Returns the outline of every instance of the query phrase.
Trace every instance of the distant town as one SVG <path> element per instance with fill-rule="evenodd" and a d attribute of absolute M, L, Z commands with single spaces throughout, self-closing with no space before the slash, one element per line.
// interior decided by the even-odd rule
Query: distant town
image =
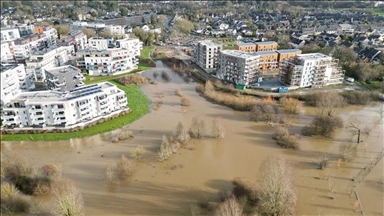
<path fill-rule="evenodd" d="M 190 57 L 189 64 L 195 64 L 205 73 L 241 89 L 258 89 L 283 92 L 301 88 L 316 88 L 356 81 L 370 90 L 384 93 L 383 81 L 384 77 L 384 2 L 323 2 L 323 7 L 313 8 L 305 2 L 264 2 L 230 1 L 225 2 L 207 1 L 186 2 L 168 1 L 140 2 L 78 1 L 71 2 L 27 1 L 1 1 L 1 116 L 2 126 L 13 128 L 44 127 L 73 127 L 98 120 L 102 117 L 116 114 L 129 110 L 129 96 L 111 82 L 85 83 L 86 77 L 114 76 L 138 71 L 145 50 L 149 52 L 157 47 L 168 47 L 174 49 L 184 47 Z"/>

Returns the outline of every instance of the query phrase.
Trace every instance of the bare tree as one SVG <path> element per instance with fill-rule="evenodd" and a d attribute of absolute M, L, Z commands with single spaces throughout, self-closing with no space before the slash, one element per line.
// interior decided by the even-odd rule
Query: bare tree
<path fill-rule="evenodd" d="M 216 216 L 241 216 L 243 215 L 243 211 L 241 205 L 239 204 L 234 196 L 231 196 L 231 197 L 220 204 L 216 210 L 215 215 Z"/>
<path fill-rule="evenodd" d="M 288 112 L 294 114 L 296 114 L 300 112 L 302 105 L 302 104 L 298 99 L 286 97 L 284 97 L 279 100 L 279 101 L 283 108 Z"/>
<path fill-rule="evenodd" d="M 370 133 L 370 128 L 366 127 L 362 128 L 361 123 L 357 118 L 353 116 L 353 117 L 350 118 L 349 123 L 347 127 L 347 128 L 351 130 L 351 136 L 352 140 L 354 136 L 357 136 L 357 143 L 360 143 L 361 141 L 361 135 L 367 135 L 367 137 Z"/>
<path fill-rule="evenodd" d="M 219 118 L 215 118 L 213 121 L 212 129 L 212 133 L 213 135 L 216 139 L 220 139 L 224 138 L 225 134 L 225 128 L 223 124 L 221 119 Z"/>
<path fill-rule="evenodd" d="M 83 199 L 81 194 L 75 186 L 74 182 L 68 179 L 63 179 L 60 181 L 55 182 L 55 186 L 53 187 L 53 191 L 55 203 L 54 210 L 53 214 L 60 216 L 79 216 L 84 215 L 84 204 Z"/>
<path fill-rule="evenodd" d="M 343 143 L 339 148 L 339 152 L 342 159 L 346 162 L 350 161 L 356 154 L 357 149 L 357 145 L 355 145 L 355 146 L 349 143 Z"/>
<path fill-rule="evenodd" d="M 205 132 L 205 121 L 203 119 L 196 117 L 195 116 L 192 120 L 192 123 L 190 127 L 189 131 L 191 135 L 191 137 L 201 139 L 203 136 Z"/>
<path fill-rule="evenodd" d="M 131 157 L 137 160 L 141 160 L 144 152 L 144 149 L 142 145 L 138 145 L 133 151 L 132 149 L 131 156 Z"/>
<path fill-rule="evenodd" d="M 124 180 L 132 176 L 136 170 L 134 165 L 126 158 L 124 154 L 123 154 L 120 159 L 117 163 L 116 165 L 115 172 L 117 176 L 120 180 Z"/>
<path fill-rule="evenodd" d="M 262 214 L 269 215 L 294 215 L 295 213 L 297 199 L 296 196 L 294 182 L 294 178 L 291 167 L 287 161 L 283 158 L 278 156 L 269 156 L 263 163 L 260 170 L 260 186 L 261 190 L 259 196 L 259 206 Z"/>
<path fill-rule="evenodd" d="M 315 95 L 316 101 L 315 100 L 315 105 L 318 109 L 319 115 L 322 116 L 327 115 L 331 117 L 334 116 L 337 110 L 342 107 L 345 106 L 346 103 L 344 99 L 338 92 L 332 91 L 330 92 L 320 92 Z"/>

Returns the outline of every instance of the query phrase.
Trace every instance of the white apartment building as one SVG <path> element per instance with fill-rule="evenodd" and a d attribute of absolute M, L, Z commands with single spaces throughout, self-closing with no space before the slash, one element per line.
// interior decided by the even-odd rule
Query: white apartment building
<path fill-rule="evenodd" d="M 81 30 L 77 30 L 77 29 L 69 32 L 68 35 L 62 35 L 61 34 L 60 39 L 73 38 L 75 41 L 75 51 L 77 52 L 79 50 L 87 48 L 87 37 Z"/>
<path fill-rule="evenodd" d="M 122 48 L 111 48 L 113 49 L 101 50 L 93 50 L 87 49 L 78 51 L 76 55 L 78 56 L 77 62 L 77 66 L 82 70 L 87 70 L 89 75 L 95 75 L 93 76 L 104 75 L 114 75 L 128 72 L 138 68 L 138 58 L 131 54 L 130 50 Z"/>
<path fill-rule="evenodd" d="M 29 127 L 34 125 L 47 126 L 72 126 L 81 123 L 85 123 L 91 121 L 96 118 L 106 116 L 113 113 L 119 113 L 123 111 L 129 110 L 127 98 L 125 92 L 121 90 L 111 83 L 106 82 L 79 87 L 68 92 L 49 91 L 27 92 L 20 93 L 19 95 L 4 106 L 1 116 L 4 126 Z"/>
<path fill-rule="evenodd" d="M 7 27 L 5 28 L 1 28 L 0 30 L 1 38 L 1 42 L 6 41 L 12 41 L 17 39 L 21 37 L 20 34 L 19 29 L 15 27 L 13 28 Z"/>
<path fill-rule="evenodd" d="M 108 46 L 109 42 L 106 38 L 98 37 L 93 37 L 88 39 L 88 48 L 92 50 L 101 50 L 108 49 Z"/>
<path fill-rule="evenodd" d="M 125 31 L 123 26 L 117 25 L 106 25 L 105 28 L 108 32 L 109 31 L 111 35 L 121 36 L 125 34 Z"/>
<path fill-rule="evenodd" d="M 143 47 L 143 42 L 136 38 L 126 38 L 124 39 L 116 40 L 115 45 L 116 43 L 116 48 L 121 48 L 129 50 L 129 52 L 133 55 L 137 57 L 141 55 L 141 51 Z"/>
<path fill-rule="evenodd" d="M 12 41 L 2 41 L 1 44 L 1 55 L 0 57 L 1 63 L 9 63 L 14 62 L 14 56 L 12 52 L 13 50 L 12 45 Z"/>
<path fill-rule="evenodd" d="M 291 86 L 308 87 L 316 88 L 321 87 L 332 84 L 338 84 L 343 82 L 344 76 L 345 71 L 340 67 L 338 59 L 333 59 L 332 57 L 319 53 L 312 53 L 308 54 L 302 54 L 298 55 L 293 59 L 286 60 L 283 64 L 282 69 L 280 76 L 280 80 L 284 83 Z"/>
<path fill-rule="evenodd" d="M 47 37 L 49 44 L 54 45 L 55 45 L 58 38 L 58 34 L 56 29 L 50 26 L 45 26 L 47 27 L 43 27 L 43 32 Z"/>
<path fill-rule="evenodd" d="M 219 59 L 219 66 L 217 74 L 218 78 L 235 84 L 239 84 L 247 86 L 248 85 L 257 82 L 260 75 L 259 67 L 260 55 L 253 53 L 244 52 L 237 50 L 224 50 L 220 52 Z"/>
<path fill-rule="evenodd" d="M 194 55 L 196 64 L 198 65 L 208 73 L 211 73 L 216 71 L 216 66 L 218 62 L 219 54 L 219 53 L 222 49 L 222 44 L 212 41 L 208 40 L 204 40 L 199 42 L 196 47 Z"/>
<path fill-rule="evenodd" d="M 33 51 L 36 50 L 43 48 L 48 47 L 52 45 L 50 42 L 49 36 L 48 36 L 43 33 L 44 34 L 34 34 L 25 36 L 14 41 L 14 47 L 13 47 L 16 60 L 23 60 L 29 58 Z"/>
<path fill-rule="evenodd" d="M 26 61 L 26 69 L 28 73 L 33 73 L 34 79 L 36 81 L 45 81 L 46 79 L 44 70 L 47 69 L 64 65 L 68 62 L 69 58 L 73 52 L 73 46 L 67 46 L 63 47 L 51 46 L 53 47 L 46 48 L 42 50 L 38 50 L 34 51 Z"/>
<path fill-rule="evenodd" d="M 9 64 L 0 66 L 1 84 L 1 92 L 0 90 L 1 100 L 0 107 L 1 107 L 15 97 L 23 90 L 31 90 L 35 88 L 33 81 L 33 77 L 32 74 L 26 74 L 25 68 L 23 64 Z"/>

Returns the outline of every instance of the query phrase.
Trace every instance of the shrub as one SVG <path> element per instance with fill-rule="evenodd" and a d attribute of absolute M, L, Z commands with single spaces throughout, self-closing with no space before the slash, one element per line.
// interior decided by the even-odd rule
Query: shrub
<path fill-rule="evenodd" d="M 353 146 L 354 145 L 347 143 L 343 143 L 339 148 L 339 152 L 342 159 L 347 162 L 354 158 L 356 154 L 357 150 L 357 145 Z"/>
<path fill-rule="evenodd" d="M 149 80 L 148 78 L 141 76 L 138 74 L 132 74 L 134 75 L 129 75 L 115 79 L 120 83 L 124 83 L 122 84 L 126 85 L 134 84 L 139 85 L 144 84 L 148 84 Z"/>
<path fill-rule="evenodd" d="M 302 104 L 298 99 L 286 97 L 282 97 L 279 102 L 286 111 L 293 114 L 297 114 L 299 113 L 302 106 Z"/>
<path fill-rule="evenodd" d="M 163 102 L 161 101 L 163 100 L 159 100 L 154 103 L 153 110 L 157 111 L 162 105 Z"/>
<path fill-rule="evenodd" d="M 338 116 L 332 116 L 334 117 L 326 116 L 316 116 L 312 122 L 311 125 L 313 128 L 312 132 L 315 133 L 312 135 L 320 135 L 328 137 L 332 136 L 333 133 L 336 129 L 344 127 L 343 126 L 343 120 Z"/>
<path fill-rule="evenodd" d="M 29 212 L 30 204 L 26 199 L 19 196 L 17 196 L 11 199 L 1 201 L 1 213 L 5 215 L 15 215 Z"/>
<path fill-rule="evenodd" d="M 176 138 L 177 138 L 177 139 L 182 145 L 186 143 L 190 140 L 190 136 L 187 130 L 183 129 Z"/>
<path fill-rule="evenodd" d="M 54 201 L 55 205 L 53 206 L 54 208 L 54 213 L 57 215 L 67 215 L 80 216 L 84 215 L 84 204 L 82 196 L 75 186 L 74 182 L 68 179 L 61 179 L 61 180 L 57 182 L 56 181 L 54 187 L 53 185 Z"/>
<path fill-rule="evenodd" d="M 175 94 L 179 96 L 179 97 L 183 97 L 184 94 L 183 93 L 180 89 L 176 89 Z"/>
<path fill-rule="evenodd" d="M 220 204 L 219 205 L 215 212 L 215 216 L 242 216 L 243 214 L 243 210 L 241 205 L 239 204 L 234 196 L 231 197 Z"/>
<path fill-rule="evenodd" d="M 164 135 L 162 139 L 162 143 L 161 144 L 158 152 L 159 156 L 159 160 L 162 161 L 166 160 L 172 153 L 172 150 L 170 144 L 169 139 Z"/>
<path fill-rule="evenodd" d="M 183 126 L 182 122 L 179 121 L 176 127 L 175 131 L 173 135 L 176 137 L 178 137 L 184 129 L 184 124 Z"/>
<path fill-rule="evenodd" d="M 322 156 L 316 164 L 318 169 L 322 170 L 326 168 L 328 164 L 329 157 L 325 154 L 322 155 Z"/>
<path fill-rule="evenodd" d="M 277 144 L 281 146 L 281 147 L 288 148 L 292 148 L 296 149 L 299 148 L 298 137 L 299 136 L 293 135 L 287 135 L 289 136 L 284 136 L 280 139 L 277 140 Z"/>
<path fill-rule="evenodd" d="M 225 128 L 223 124 L 221 119 L 217 118 L 216 118 L 214 120 L 213 118 L 212 131 L 213 136 L 217 139 L 221 139 L 224 138 L 225 134 Z"/>
<path fill-rule="evenodd" d="M 131 157 L 132 157 L 137 160 L 143 159 L 142 158 L 144 152 L 144 149 L 142 145 L 138 145 L 131 153 Z"/>
<path fill-rule="evenodd" d="M 43 174 L 47 177 L 51 179 L 56 179 L 61 177 L 62 175 L 61 169 L 58 165 L 54 164 L 45 164 L 42 168 Z"/>
<path fill-rule="evenodd" d="M 264 102 L 260 102 L 256 103 L 251 110 L 250 115 L 251 120 L 256 121 L 276 121 L 277 119 L 277 113 L 278 109 L 277 105 L 273 102 L 268 102 L 262 101 Z"/>
<path fill-rule="evenodd" d="M 124 154 L 123 154 L 118 162 L 117 162 L 115 170 L 116 176 L 121 180 L 125 180 L 132 176 L 135 172 L 136 170 L 134 165 L 126 158 Z"/>
<path fill-rule="evenodd" d="M 190 127 L 189 132 L 191 136 L 191 137 L 195 138 L 200 139 L 202 138 L 205 132 L 205 121 L 203 119 L 196 117 L 195 116 L 192 120 L 192 123 Z"/>
<path fill-rule="evenodd" d="M 16 188 L 14 184 L 5 181 L 1 183 L 1 200 L 7 200 L 11 199 L 19 194 L 19 190 Z"/>
<path fill-rule="evenodd" d="M 125 140 L 130 138 L 134 138 L 134 135 L 132 131 L 128 130 L 124 130 L 120 132 L 119 132 L 117 136 L 119 140 Z"/>
<path fill-rule="evenodd" d="M 164 71 L 162 71 L 161 76 L 163 79 L 164 80 L 168 82 L 171 80 L 168 74 Z"/>
<path fill-rule="evenodd" d="M 340 93 L 343 98 L 350 104 L 361 105 L 365 105 L 372 101 L 373 97 L 373 93 L 369 92 L 354 91 L 350 90 L 352 91 L 345 91 Z"/>
<path fill-rule="evenodd" d="M 108 182 L 112 183 L 114 180 L 116 176 L 115 175 L 115 170 L 111 167 L 113 166 L 108 165 L 105 172 L 106 178 Z"/>
<path fill-rule="evenodd" d="M 181 97 L 181 105 L 184 106 L 190 106 L 190 104 L 191 104 L 189 99 L 186 97 Z"/>

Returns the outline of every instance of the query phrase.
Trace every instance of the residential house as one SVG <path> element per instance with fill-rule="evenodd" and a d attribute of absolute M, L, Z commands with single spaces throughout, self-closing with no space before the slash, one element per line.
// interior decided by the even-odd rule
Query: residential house
<path fill-rule="evenodd" d="M 234 48 L 236 49 L 234 50 L 239 50 L 245 52 L 254 52 L 258 51 L 256 49 L 256 45 L 255 43 L 247 42 L 249 43 L 240 42 L 236 44 L 235 44 Z"/>
<path fill-rule="evenodd" d="M 270 51 L 277 50 L 278 44 L 277 42 L 273 41 L 266 41 L 262 42 L 255 42 L 256 46 L 256 52 L 265 51 Z"/>

